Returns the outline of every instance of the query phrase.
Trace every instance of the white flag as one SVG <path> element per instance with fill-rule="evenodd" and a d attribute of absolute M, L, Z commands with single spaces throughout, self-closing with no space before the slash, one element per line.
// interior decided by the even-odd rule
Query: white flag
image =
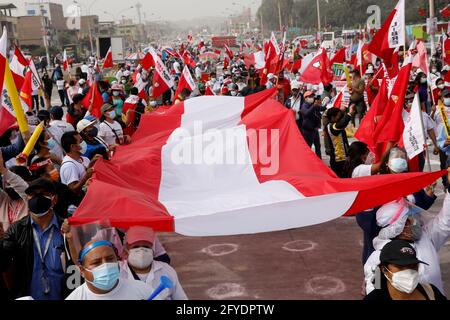
<path fill-rule="evenodd" d="M 396 13 L 395 14 L 389 28 L 388 40 L 389 48 L 397 48 L 401 46 L 405 46 L 405 35 L 406 31 L 405 26 L 405 4 L 404 0 L 400 0 L 395 8 Z"/>
<path fill-rule="evenodd" d="M 404 145 L 409 159 L 413 158 L 419 154 L 424 151 L 425 139 L 424 129 L 422 124 L 423 120 L 421 119 L 422 115 L 419 99 L 419 95 L 417 93 L 412 104 L 408 119 L 404 129 L 403 136 Z"/>

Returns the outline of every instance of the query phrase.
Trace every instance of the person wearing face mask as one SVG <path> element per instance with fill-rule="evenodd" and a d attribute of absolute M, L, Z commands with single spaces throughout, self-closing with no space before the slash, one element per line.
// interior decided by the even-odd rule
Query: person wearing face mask
<path fill-rule="evenodd" d="M 65 271 L 70 262 L 65 253 L 62 235 L 60 231 L 63 221 L 55 215 L 53 208 L 57 202 L 57 195 L 54 184 L 49 180 L 41 178 L 32 182 L 26 190 L 29 215 L 12 224 L 4 235 L 0 230 L 0 271 L 4 271 L 13 266 L 13 279 L 10 293 L 12 298 L 31 296 L 36 300 L 61 300 L 67 295 L 68 291 L 65 280 Z"/>
<path fill-rule="evenodd" d="M 428 86 L 427 77 L 425 73 L 421 72 L 419 72 L 416 76 L 414 83 L 418 86 L 418 90 L 421 107 L 422 110 L 426 110 L 427 112 L 431 111 L 431 106 L 429 106 L 428 101 Z"/>
<path fill-rule="evenodd" d="M 61 183 L 58 171 L 50 159 L 42 158 L 36 158 L 32 163 L 29 168 L 33 176 L 33 180 L 44 178 L 52 181 L 55 186 L 56 191 L 58 200 L 53 209 L 56 215 L 61 218 L 68 218 L 68 208 L 72 205 L 78 207 L 82 199 L 80 196 L 78 196 L 69 189 L 67 185 Z"/>
<path fill-rule="evenodd" d="M 109 154 L 107 153 L 111 150 L 112 152 L 114 149 L 112 146 L 111 149 L 105 141 L 98 136 L 99 130 L 96 125 L 97 121 L 95 120 L 92 121 L 86 119 L 80 120 L 77 125 L 77 130 L 80 134 L 87 146 L 85 153 L 82 155 L 90 159 L 97 155 L 101 155 L 105 159 L 109 159 Z"/>
<path fill-rule="evenodd" d="M 151 228 L 138 226 L 134 226 L 128 230 L 125 237 L 126 251 L 127 259 L 120 262 L 121 278 L 138 280 L 146 283 L 155 288 L 159 285 L 161 276 L 165 275 L 170 278 L 173 284 L 172 288 L 164 290 L 160 295 L 160 299 L 171 300 L 186 300 L 188 299 L 178 280 L 176 272 L 171 266 L 164 262 L 154 260 L 154 247 L 156 236 L 154 232 Z"/>
<path fill-rule="evenodd" d="M 380 252 L 379 279 L 379 283 L 380 287 L 374 290 L 363 299 L 366 300 L 382 300 L 386 301 L 391 300 L 447 300 L 438 288 L 431 284 L 420 281 L 419 272 L 419 265 L 429 266 L 428 264 L 418 259 L 416 251 L 409 242 L 402 240 L 393 240 L 385 245 Z"/>
<path fill-rule="evenodd" d="M 441 101 L 442 99 L 442 93 L 445 88 L 445 83 L 443 79 L 441 78 L 437 78 L 435 81 L 435 87 L 432 91 L 433 101 L 433 106 L 432 110 L 431 117 L 434 118 L 436 111 L 436 105 L 440 99 Z"/>
<path fill-rule="evenodd" d="M 14 173 L 14 168 L 6 169 L 0 152 L 0 172 L 2 179 L 2 189 L 0 189 L 0 225 L 1 223 L 0 229 L 2 229 L 6 232 L 10 225 L 28 215 L 28 210 L 26 201 L 27 197 L 25 191 L 29 184 L 18 174 Z M 26 170 L 23 166 L 22 168 Z"/>
<path fill-rule="evenodd" d="M 61 159 L 62 159 L 64 155 L 61 145 L 61 138 L 64 132 L 61 128 L 51 123 L 51 116 L 49 111 L 45 110 L 40 110 L 37 115 L 39 121 L 44 121 L 45 130 L 48 134 L 52 141 L 49 149 L 52 154 Z"/>
<path fill-rule="evenodd" d="M 294 110 L 296 122 L 299 129 L 301 132 L 301 125 L 300 112 L 300 108 L 303 103 L 303 97 L 300 92 L 300 83 L 296 81 L 293 81 L 291 85 L 291 93 L 290 97 L 286 100 L 285 106 L 290 109 Z"/>
<path fill-rule="evenodd" d="M 447 190 L 446 195 L 441 210 L 438 215 L 431 217 L 424 214 L 421 209 L 402 198 L 384 205 L 377 211 L 376 216 L 377 224 L 381 229 L 378 235 L 373 241 L 373 245 L 375 250 L 368 259 L 364 267 L 366 287 L 366 294 L 370 293 L 375 287 L 374 278 L 374 273 L 377 267 L 380 263 L 380 251 L 387 243 L 393 240 L 404 240 L 409 242 L 417 252 L 418 257 L 428 262 L 429 266 L 420 266 L 419 271 L 420 281 L 431 283 L 443 293 L 443 287 L 438 252 L 450 237 L 450 196 Z"/>
<path fill-rule="evenodd" d="M 92 176 L 93 170 L 93 166 L 97 160 L 102 156 L 99 155 L 95 156 L 91 162 L 88 158 L 81 156 L 86 152 L 87 146 L 77 131 L 72 131 L 64 134 L 62 138 L 62 145 L 66 154 L 66 155 L 63 159 L 60 170 L 60 178 L 62 183 L 68 186 L 71 191 L 78 195 L 82 195 L 83 193 L 82 189 L 88 180 Z"/>
<path fill-rule="evenodd" d="M 116 116 L 117 117 L 119 118 L 122 117 L 122 112 L 124 103 L 124 99 L 122 95 L 122 86 L 116 84 L 112 86 L 112 105 L 115 106 Z"/>
<path fill-rule="evenodd" d="M 300 109 L 301 114 L 302 132 L 304 139 L 310 148 L 314 143 L 315 148 L 315 152 L 318 157 L 321 158 L 320 142 L 319 129 L 321 125 L 321 112 L 323 108 L 321 104 L 321 100 L 318 96 L 316 101 L 313 92 L 307 91 L 304 95 L 304 102 Z"/>
<path fill-rule="evenodd" d="M 102 115 L 103 115 L 101 120 L 99 133 L 98 136 L 106 142 L 110 146 L 118 145 L 127 144 L 131 142 L 131 138 L 128 136 L 124 136 L 123 131 L 121 126 L 118 122 L 114 120 L 116 117 L 116 110 L 115 106 L 109 104 L 105 104 L 101 107 Z"/>
<path fill-rule="evenodd" d="M 141 281 L 120 278 L 120 274 L 119 263 L 115 248 L 111 242 L 105 240 L 89 241 L 79 253 L 78 262 L 78 266 L 82 276 L 86 282 L 74 290 L 65 300 L 146 300 L 153 293 L 154 288 Z M 160 300 L 157 296 L 155 300 Z"/>
<path fill-rule="evenodd" d="M 44 130 L 39 137 L 36 143 L 34 148 L 36 152 L 36 155 L 30 160 L 33 161 L 38 158 L 42 158 L 49 159 L 55 164 L 59 167 L 61 165 L 62 159 L 56 156 L 52 153 L 50 151 L 54 146 L 57 143 L 51 138 L 46 130 Z"/>

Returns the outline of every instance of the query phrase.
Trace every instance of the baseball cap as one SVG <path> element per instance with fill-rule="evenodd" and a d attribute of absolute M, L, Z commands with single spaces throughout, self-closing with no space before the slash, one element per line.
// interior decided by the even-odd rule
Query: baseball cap
<path fill-rule="evenodd" d="M 79 121 L 77 125 L 77 131 L 80 133 L 85 129 L 90 126 L 95 124 L 96 123 L 95 119 L 94 121 L 86 120 L 88 119 L 83 119 Z"/>
<path fill-rule="evenodd" d="M 307 96 L 312 96 L 315 94 L 311 91 L 306 91 L 304 94 L 304 98 L 309 97 Z"/>
<path fill-rule="evenodd" d="M 152 228 L 141 226 L 134 226 L 130 228 L 127 230 L 125 238 L 126 243 L 130 245 L 139 241 L 144 241 L 149 242 L 153 244 L 156 236 L 154 231 Z"/>
<path fill-rule="evenodd" d="M 44 178 L 38 178 L 30 183 L 28 187 L 25 191 L 26 194 L 29 195 L 36 190 L 40 189 L 46 192 L 48 192 L 52 194 L 56 194 L 56 190 L 55 186 L 52 181 L 49 180 Z"/>
<path fill-rule="evenodd" d="M 101 112 L 103 113 L 113 108 L 114 108 L 116 107 L 108 103 L 104 103 L 106 104 L 103 104 L 101 108 Z"/>
<path fill-rule="evenodd" d="M 297 81 L 293 81 L 291 84 L 291 90 L 298 89 L 300 89 L 300 83 Z"/>
<path fill-rule="evenodd" d="M 86 80 L 84 79 L 80 79 L 78 82 L 79 85 L 84 85 L 86 82 Z"/>
<path fill-rule="evenodd" d="M 414 248 L 406 241 L 402 240 L 393 240 L 388 243 L 381 249 L 380 258 L 380 262 L 383 264 L 393 264 L 401 266 L 405 266 L 410 265 L 422 263 L 428 265 L 428 263 L 422 261 L 417 258 L 416 252 Z"/>

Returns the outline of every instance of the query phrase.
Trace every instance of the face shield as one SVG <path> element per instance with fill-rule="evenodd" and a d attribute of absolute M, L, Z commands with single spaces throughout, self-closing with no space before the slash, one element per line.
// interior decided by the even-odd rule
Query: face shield
<path fill-rule="evenodd" d="M 389 154 L 388 167 L 392 173 L 400 173 L 407 172 L 408 170 L 408 166 L 407 157 L 405 151 L 402 150 L 397 148 L 393 148 Z"/>

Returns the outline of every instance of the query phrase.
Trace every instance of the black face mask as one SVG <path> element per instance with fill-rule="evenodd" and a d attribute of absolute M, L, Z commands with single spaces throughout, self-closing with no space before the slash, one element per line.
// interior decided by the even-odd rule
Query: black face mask
<path fill-rule="evenodd" d="M 29 209 L 34 215 L 39 216 L 43 216 L 48 213 L 52 205 L 52 200 L 44 196 L 44 195 L 39 194 L 28 200 L 28 207 Z"/>
<path fill-rule="evenodd" d="M 98 133 L 98 129 L 95 127 L 93 127 L 87 134 L 90 138 L 93 138 L 97 137 Z"/>
<path fill-rule="evenodd" d="M 21 199 L 20 195 L 12 188 L 8 187 L 4 189 L 5 193 L 7 193 L 7 194 L 11 200 L 17 200 Z"/>

